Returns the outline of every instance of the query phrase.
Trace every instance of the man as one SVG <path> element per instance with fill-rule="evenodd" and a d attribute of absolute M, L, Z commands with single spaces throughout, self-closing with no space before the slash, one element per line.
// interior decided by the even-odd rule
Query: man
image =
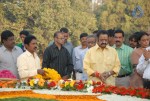
<path fill-rule="evenodd" d="M 81 45 L 78 46 L 73 49 L 73 55 L 72 56 L 74 68 L 75 75 L 77 73 L 82 73 L 82 67 L 81 63 L 80 56 L 82 52 L 87 50 L 88 49 L 87 46 L 87 38 L 88 34 L 86 33 L 81 33 L 80 38 Z M 78 77 L 75 78 L 78 79 Z"/>
<path fill-rule="evenodd" d="M 124 44 L 123 45 L 124 39 L 124 32 L 121 30 L 116 30 L 115 33 L 115 44 L 114 48 L 115 48 L 118 54 L 120 62 L 121 62 L 121 68 L 118 75 L 116 79 L 116 86 L 120 86 L 129 87 L 130 83 L 129 82 L 130 76 L 132 73 L 132 67 L 130 57 L 133 50 L 132 48 Z"/>
<path fill-rule="evenodd" d="M 130 47 L 134 49 L 138 47 L 138 39 L 136 34 L 132 34 L 129 38 L 129 43 Z"/>
<path fill-rule="evenodd" d="M 28 31 L 24 30 L 20 32 L 20 36 L 22 43 L 17 44 L 17 46 L 21 48 L 23 51 L 24 53 L 26 49 L 25 50 L 24 41 L 25 37 L 27 37 L 30 33 Z"/>
<path fill-rule="evenodd" d="M 115 44 L 114 37 L 114 30 L 110 29 L 108 31 L 107 29 L 108 35 L 108 42 L 109 46 L 113 46 Z"/>
<path fill-rule="evenodd" d="M 67 49 L 71 56 L 72 56 L 73 48 L 73 47 L 72 43 L 67 41 L 69 37 L 69 32 L 67 28 L 61 28 L 60 31 L 61 32 L 63 33 L 65 39 L 64 42 L 63 46 Z M 54 41 L 51 41 L 48 46 L 49 46 L 53 45 Z"/>
<path fill-rule="evenodd" d="M 7 69 L 5 70 L 9 70 L 13 73 L 11 74 L 14 74 L 18 79 L 19 77 L 17 70 L 16 61 L 17 63 L 17 57 L 24 52 L 19 47 L 15 46 L 15 42 L 14 35 L 11 31 L 7 30 L 6 30 L 2 32 L 1 35 L 1 41 L 3 45 L 0 47 L 0 70 Z"/>
<path fill-rule="evenodd" d="M 85 51 L 83 51 L 80 55 L 80 57 L 81 67 L 80 67 L 82 71 L 82 73 L 77 72 L 76 75 L 76 80 L 87 80 L 88 78 L 87 79 L 87 74 L 84 72 L 83 67 L 83 60 L 85 55 L 87 51 L 86 49 Z M 94 46 L 96 45 L 96 36 L 94 35 L 90 35 L 88 36 L 87 37 L 87 45 L 88 49 L 89 49 Z"/>
<path fill-rule="evenodd" d="M 62 79 L 69 79 L 71 75 L 73 68 L 72 59 L 67 49 L 63 46 L 65 38 L 64 37 L 63 33 L 61 32 L 57 32 L 55 33 L 54 34 L 54 41 L 53 45 L 50 46 L 46 48 L 46 49 L 44 53 L 42 67 L 52 68 L 56 70 L 61 75 Z"/>
<path fill-rule="evenodd" d="M 136 69 L 139 74 L 143 75 L 143 84 L 144 88 L 149 89 L 150 89 L 150 47 L 146 48 L 146 49 L 141 57 L 140 56 L 139 62 Z"/>
<path fill-rule="evenodd" d="M 24 41 L 24 46 L 25 44 L 26 51 L 17 58 L 17 65 L 20 78 L 22 79 L 34 76 L 38 74 L 44 75 L 44 72 L 41 68 L 40 64 L 40 60 L 37 54 L 36 53 L 37 45 L 37 41 L 35 36 L 32 36 L 30 35 L 26 37 Z"/>
<path fill-rule="evenodd" d="M 100 30 L 97 34 L 97 45 L 96 45 L 88 50 L 83 61 L 83 66 L 89 77 L 88 78 L 92 80 L 101 81 L 107 84 L 108 85 L 115 85 L 115 77 L 118 73 L 120 68 L 120 64 L 119 59 L 117 53 L 115 49 L 107 45 L 108 43 L 108 35 L 107 31 L 103 30 Z"/>

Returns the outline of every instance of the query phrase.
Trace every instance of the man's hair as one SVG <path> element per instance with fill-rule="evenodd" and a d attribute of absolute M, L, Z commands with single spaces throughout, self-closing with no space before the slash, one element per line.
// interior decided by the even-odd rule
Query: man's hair
<path fill-rule="evenodd" d="M 60 32 L 60 34 L 63 32 L 58 31 L 54 33 L 54 38 L 56 38 Z"/>
<path fill-rule="evenodd" d="M 105 30 L 99 30 L 97 33 L 97 38 L 99 38 L 99 36 L 103 34 L 104 35 L 108 35 L 108 32 Z"/>
<path fill-rule="evenodd" d="M 29 36 L 25 37 L 24 44 L 25 44 L 29 45 L 32 40 L 35 39 L 36 41 L 36 37 L 32 35 L 27 35 Z"/>
<path fill-rule="evenodd" d="M 132 34 L 129 38 L 129 42 L 130 41 L 134 39 L 136 43 L 137 41 L 138 43 L 138 36 L 136 34 Z"/>
<path fill-rule="evenodd" d="M 123 30 L 119 29 L 117 30 L 115 30 L 114 34 L 117 33 L 122 33 L 123 38 L 124 37 L 124 33 Z"/>
<path fill-rule="evenodd" d="M 93 34 L 91 34 L 86 37 L 88 38 L 95 38 L 97 37 Z"/>
<path fill-rule="evenodd" d="M 12 31 L 6 30 L 2 32 L 1 35 L 1 43 L 3 43 L 3 40 L 7 40 L 10 36 L 11 37 L 15 35 L 11 32 Z"/>
<path fill-rule="evenodd" d="M 107 30 L 109 38 L 110 37 L 114 37 L 114 31 L 116 30 L 110 29 L 108 30 Z"/>
<path fill-rule="evenodd" d="M 68 33 L 69 32 L 67 28 L 64 27 L 60 29 L 60 32 Z"/>
<path fill-rule="evenodd" d="M 18 34 L 23 35 L 27 36 L 31 34 L 26 30 L 24 30 L 22 31 Z"/>
<path fill-rule="evenodd" d="M 89 35 L 86 33 L 81 33 L 80 35 L 80 39 L 83 37 L 87 37 Z"/>

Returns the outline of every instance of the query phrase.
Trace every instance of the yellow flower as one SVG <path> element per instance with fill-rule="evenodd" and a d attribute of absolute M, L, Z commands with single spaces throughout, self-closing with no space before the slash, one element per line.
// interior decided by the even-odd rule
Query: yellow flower
<path fill-rule="evenodd" d="M 43 68 L 44 72 L 45 70 L 45 75 L 42 75 L 38 74 L 32 78 L 38 79 L 42 79 L 42 78 L 46 80 L 51 79 L 52 80 L 59 81 L 61 78 L 60 74 L 55 70 L 53 69 L 47 68 Z"/>
<path fill-rule="evenodd" d="M 38 83 L 39 86 L 43 87 L 45 82 L 45 80 L 44 79 L 40 79 Z"/>
<path fill-rule="evenodd" d="M 44 79 L 48 79 L 55 80 L 57 81 L 61 79 L 60 73 L 59 75 L 58 72 L 53 69 L 47 68 L 42 69 L 46 72 L 45 76 L 43 76 Z"/>
<path fill-rule="evenodd" d="M 67 81 L 65 83 L 65 87 L 69 85 L 71 83 Z"/>
<path fill-rule="evenodd" d="M 38 74 L 35 76 L 33 77 L 36 79 L 42 79 L 42 75 Z"/>
<path fill-rule="evenodd" d="M 73 87 L 75 82 L 74 79 L 72 82 L 71 80 L 70 86 Z"/>
<path fill-rule="evenodd" d="M 31 84 L 29 85 L 33 87 L 34 85 L 34 80 L 30 80 L 29 84 Z"/>

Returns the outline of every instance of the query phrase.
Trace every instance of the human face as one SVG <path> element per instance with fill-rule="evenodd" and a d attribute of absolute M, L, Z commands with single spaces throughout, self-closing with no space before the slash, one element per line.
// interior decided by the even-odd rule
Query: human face
<path fill-rule="evenodd" d="M 110 46 L 113 46 L 115 43 L 114 37 L 108 37 L 108 42 Z"/>
<path fill-rule="evenodd" d="M 69 37 L 69 34 L 67 33 L 63 33 L 64 35 L 65 41 L 64 39 L 65 43 L 66 43 Z"/>
<path fill-rule="evenodd" d="M 137 43 L 134 38 L 130 40 L 129 39 L 129 43 L 130 47 L 134 48 L 137 47 Z"/>
<path fill-rule="evenodd" d="M 26 36 L 23 34 L 21 34 L 20 37 L 22 41 L 23 44 L 24 42 L 24 40 Z"/>
<path fill-rule="evenodd" d="M 123 45 L 124 38 L 122 34 L 123 33 L 115 33 L 115 43 L 117 47 L 121 47 L 122 43 Z"/>
<path fill-rule="evenodd" d="M 149 37 L 147 35 L 143 35 L 145 36 L 142 36 L 140 41 L 139 42 L 140 46 L 143 48 L 147 48 L 149 45 Z"/>
<path fill-rule="evenodd" d="M 65 41 L 64 35 L 62 34 L 58 34 L 58 37 L 57 35 L 56 40 L 57 44 L 63 45 Z"/>
<path fill-rule="evenodd" d="M 32 40 L 29 44 L 30 45 L 25 44 L 26 49 L 30 52 L 32 53 L 36 52 L 37 48 L 37 40 L 33 39 Z"/>
<path fill-rule="evenodd" d="M 105 48 L 108 43 L 108 35 L 104 34 L 101 34 L 98 39 L 98 44 L 101 48 Z"/>
<path fill-rule="evenodd" d="M 96 39 L 92 37 L 91 38 L 87 38 L 87 44 L 88 48 L 90 48 L 94 46 L 95 46 L 96 42 Z"/>
<path fill-rule="evenodd" d="M 83 46 L 87 46 L 87 37 L 82 37 L 80 40 L 80 41 L 82 45 Z"/>
<path fill-rule="evenodd" d="M 11 36 L 10 38 L 9 36 L 7 40 L 3 40 L 3 42 L 4 46 L 5 46 L 10 49 L 13 49 L 15 45 L 15 41 L 14 36 Z"/>

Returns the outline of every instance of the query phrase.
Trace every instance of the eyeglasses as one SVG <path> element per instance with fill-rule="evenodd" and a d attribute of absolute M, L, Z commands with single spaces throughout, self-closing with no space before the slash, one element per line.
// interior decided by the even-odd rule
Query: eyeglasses
<path fill-rule="evenodd" d="M 56 37 L 58 38 L 56 39 L 65 40 L 65 38 L 60 38 Z"/>

